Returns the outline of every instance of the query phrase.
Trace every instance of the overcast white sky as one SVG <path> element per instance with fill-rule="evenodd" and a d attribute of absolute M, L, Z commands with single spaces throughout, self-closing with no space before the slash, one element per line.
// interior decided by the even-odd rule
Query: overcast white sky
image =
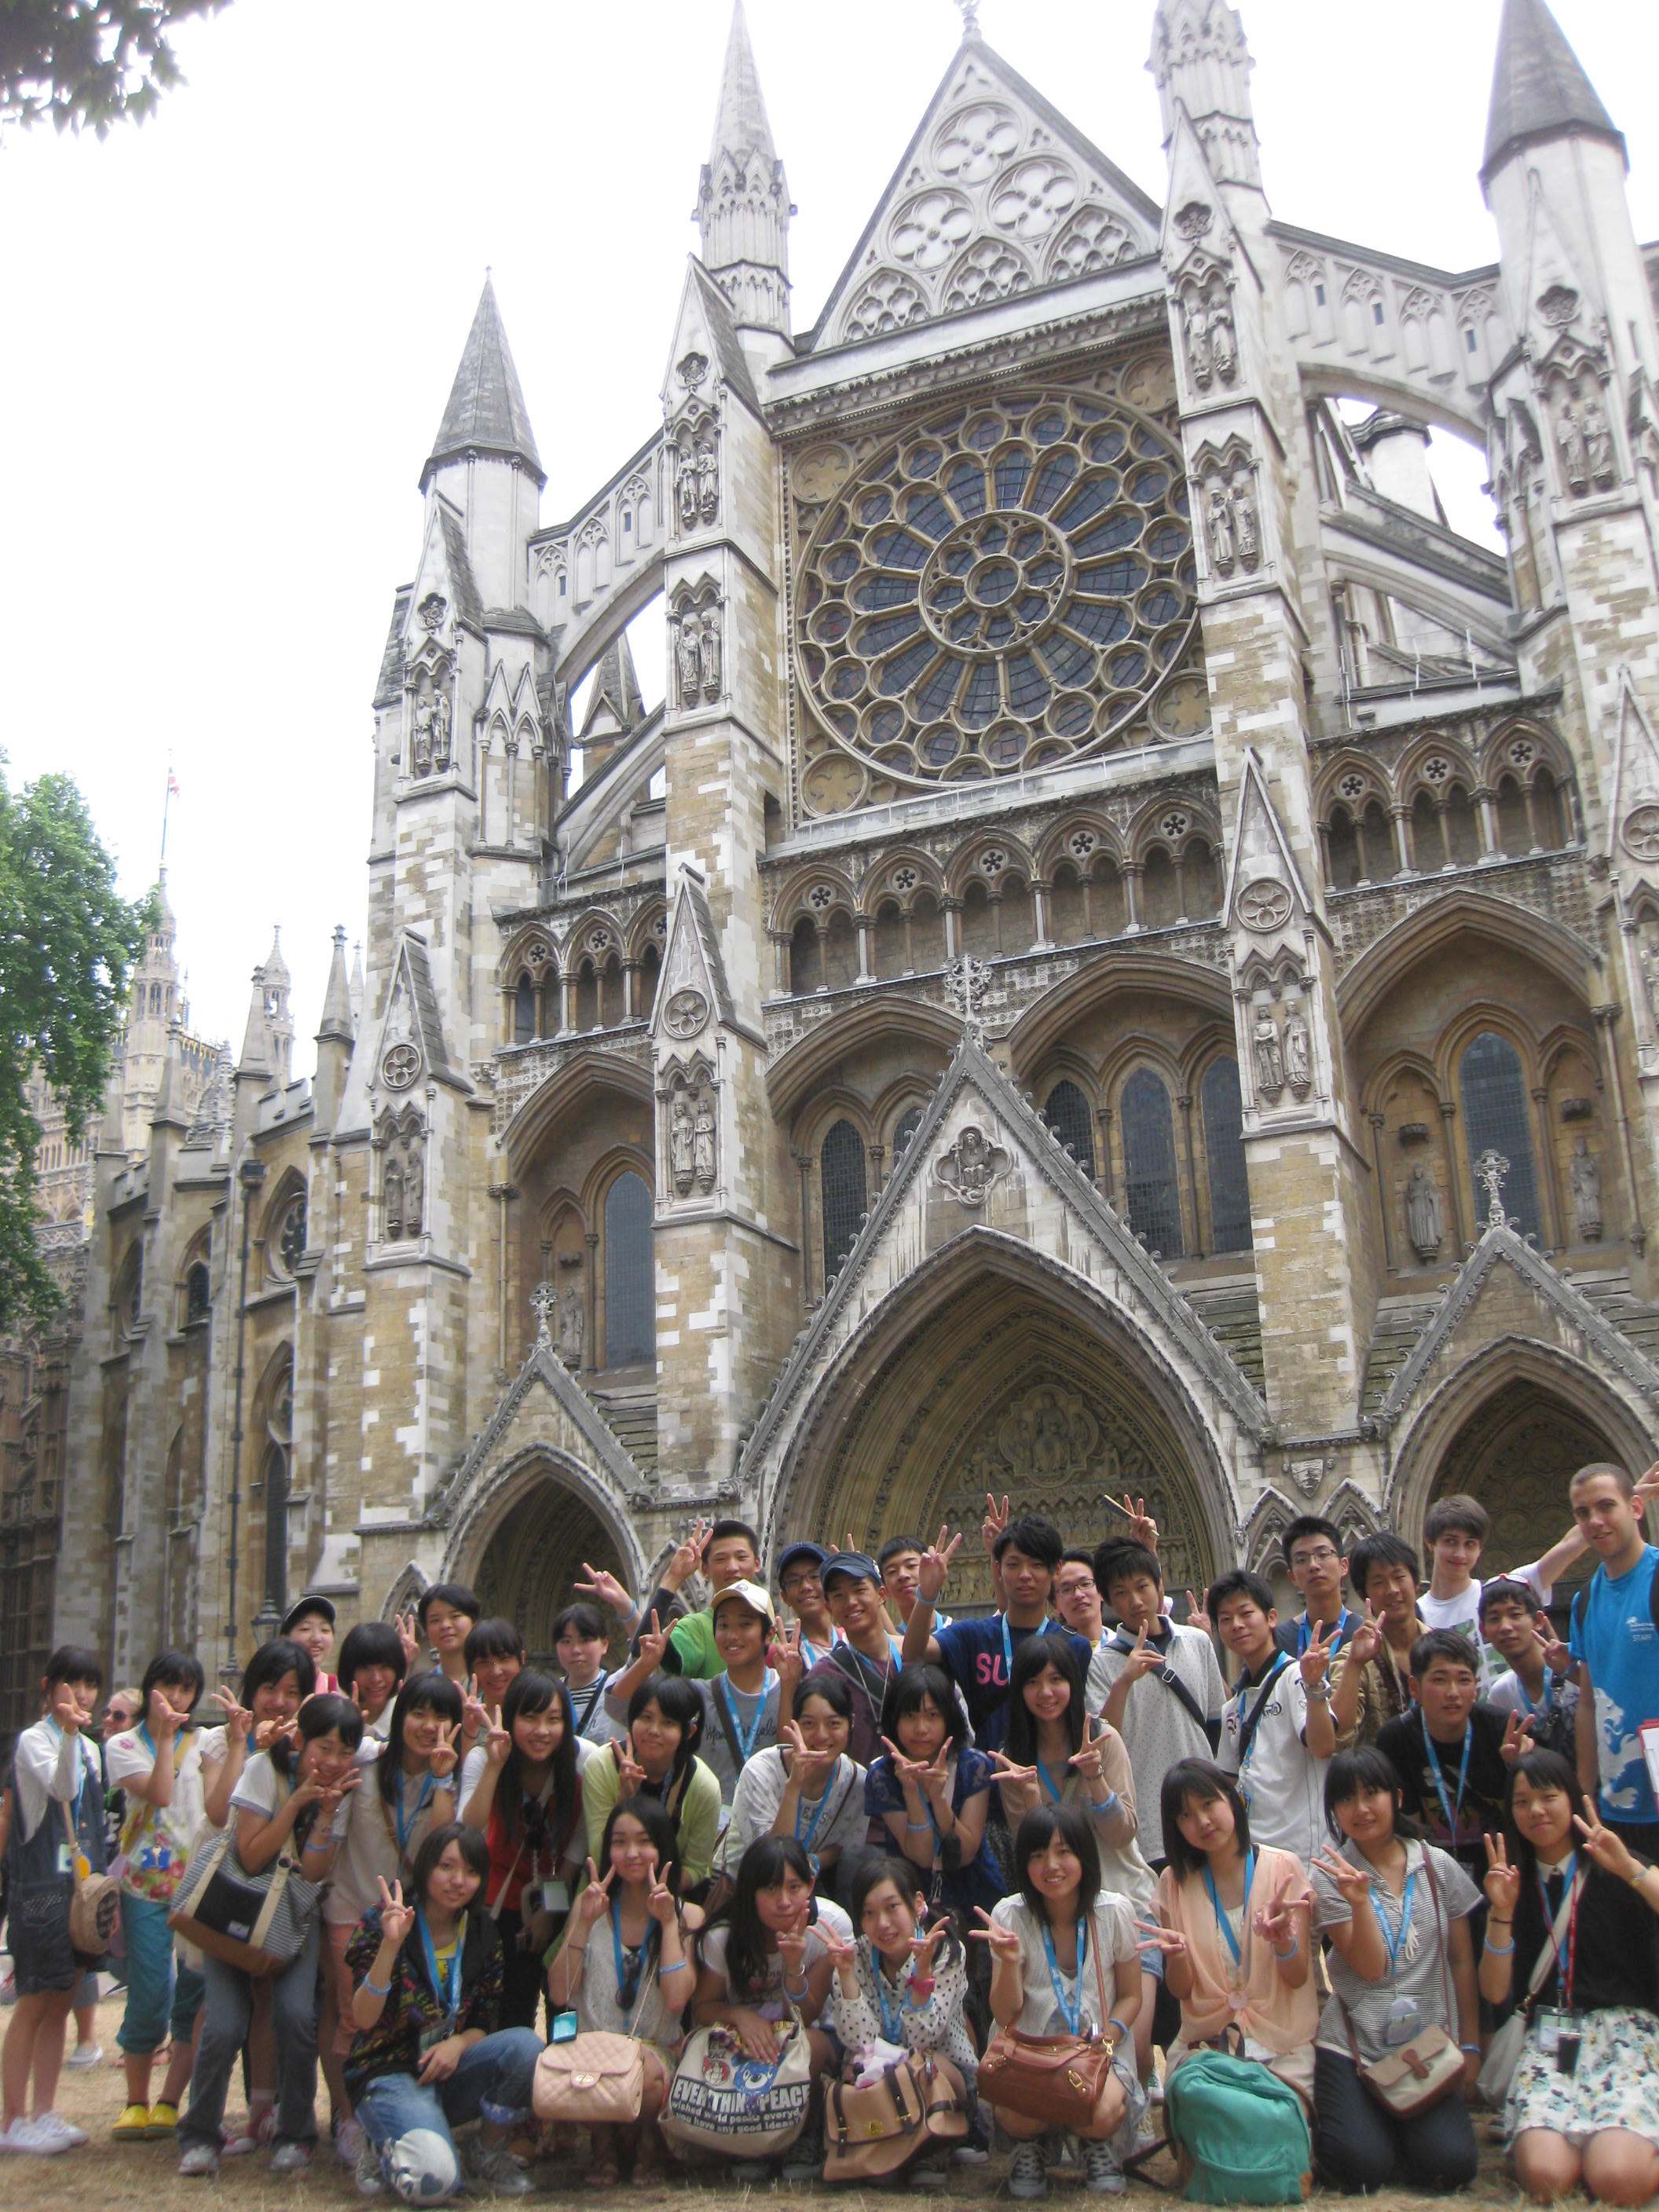
<path fill-rule="evenodd" d="M 489 264 L 549 479 L 543 520 L 562 520 L 651 431 L 729 21 L 726 0 L 238 0 L 179 41 L 188 82 L 144 128 L 79 142 L 12 129 L 0 137 L 0 403 L 10 488 L 0 563 L 8 710 L 0 721 L 13 786 L 54 765 L 71 768 L 134 895 L 154 878 L 168 754 L 183 789 L 169 827 L 169 880 L 198 1031 L 241 1039 L 250 973 L 279 922 L 295 984 L 299 1067 L 309 1067 L 333 924 L 363 930 L 373 688 L 392 598 L 417 554 L 418 479 Z M 1458 270 L 1496 252 L 1477 183 L 1499 0 L 1395 0 L 1386 14 L 1310 0 L 1243 0 L 1267 192 L 1282 218 Z M 952 54 L 959 27 L 951 0 L 747 0 L 771 123 L 799 211 L 791 235 L 797 326 L 810 325 Z M 1156 198 L 1164 185 L 1156 94 L 1146 71 L 1152 0 L 981 0 L 984 35 Z M 1659 234 L 1659 143 L 1647 112 L 1659 73 L 1659 9 L 1636 0 L 1555 0 L 1561 22 L 1632 146 L 1632 205 L 1640 236 Z M 1464 457 L 1442 486 L 1459 527 L 1480 527 L 1479 463 Z M 662 695 L 662 667 L 641 666 L 647 699 Z"/>

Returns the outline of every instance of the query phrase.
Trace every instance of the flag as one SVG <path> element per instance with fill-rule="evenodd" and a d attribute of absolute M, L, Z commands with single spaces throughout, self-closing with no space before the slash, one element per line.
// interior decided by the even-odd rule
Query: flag
<path fill-rule="evenodd" d="M 180 795 L 180 787 L 173 771 L 169 769 L 167 777 L 167 797 Z"/>

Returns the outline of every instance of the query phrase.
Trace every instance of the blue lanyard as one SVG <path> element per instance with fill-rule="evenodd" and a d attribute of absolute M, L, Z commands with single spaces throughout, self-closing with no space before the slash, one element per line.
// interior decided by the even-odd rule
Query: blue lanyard
<path fill-rule="evenodd" d="M 1077 1925 L 1076 1993 L 1074 1999 L 1069 2005 L 1065 1996 L 1058 1966 L 1052 1931 L 1045 1920 L 1042 1931 L 1048 1970 L 1054 1991 L 1067 2027 L 1073 2035 L 1081 2034 L 1082 1993 L 1082 1978 L 1087 1944 L 1087 1918 L 1080 1914 Z"/>
<path fill-rule="evenodd" d="M 434 1778 L 428 1771 L 422 1778 L 414 1809 L 406 1817 L 404 1808 L 404 1777 L 401 1771 L 398 1778 L 393 1808 L 400 1863 L 408 1857 L 408 1841 L 414 1826 L 432 1796 L 435 1786 Z"/>
<path fill-rule="evenodd" d="M 1351 1615 L 1349 1610 L 1344 1604 L 1333 1632 L 1330 1647 L 1333 1652 L 1338 1649 L 1347 1632 Z M 1297 1657 L 1304 1656 L 1308 1649 L 1311 1625 L 1305 1613 L 1297 1624 Z"/>
<path fill-rule="evenodd" d="M 1397 1978 L 1399 1960 L 1411 1926 L 1416 1875 L 1414 1870 L 1407 1875 L 1401 1895 L 1399 1924 L 1393 1936 L 1389 1934 L 1386 1907 L 1393 1899 L 1385 1884 L 1373 1881 L 1370 1886 L 1374 1908 L 1389 1958 L 1390 1974 Z"/>
<path fill-rule="evenodd" d="M 460 1976 L 461 1960 L 466 1930 L 466 1917 L 464 1912 L 458 1919 L 454 1945 L 447 1976 L 441 1973 L 423 1911 L 417 1908 L 416 1919 L 421 1933 L 426 1964 L 433 1990 L 446 2016 L 446 2030 L 453 2033 L 459 2013 L 461 1994 Z"/>
<path fill-rule="evenodd" d="M 809 1668 L 817 1663 L 822 1657 L 826 1657 L 845 1639 L 843 1632 L 837 1627 L 832 1629 L 831 1641 L 828 1645 L 821 1646 L 803 1635 L 799 1644 L 803 1658 Z"/>
<path fill-rule="evenodd" d="M 882 2020 L 884 2037 L 890 2043 L 900 2047 L 903 2045 L 902 2014 L 904 2002 L 902 1998 L 896 2006 L 890 2001 L 881 1959 L 872 1945 L 871 1954 L 872 1971 Z"/>
<path fill-rule="evenodd" d="M 1281 1650 L 1261 1683 L 1256 1706 L 1252 1709 L 1252 1713 L 1257 1711 L 1271 1693 L 1273 1685 L 1291 1662 L 1287 1655 Z M 1246 1682 L 1240 1688 L 1237 1705 L 1239 1732 L 1243 1736 L 1245 1722 L 1245 1703 L 1250 1686 Z M 1259 1725 L 1252 1733 L 1241 1766 L 1247 1767 L 1253 1757 L 1260 1731 Z"/>
<path fill-rule="evenodd" d="M 795 1839 L 807 1854 L 815 1877 L 818 1872 L 820 1863 L 811 1849 L 813 1838 L 827 1808 L 834 1784 L 839 1778 L 839 1759 L 836 1767 L 826 1781 L 824 1790 L 803 1836 L 801 1827 L 802 1815 L 805 1810 L 805 1800 L 798 1798 L 794 1825 Z"/>
<path fill-rule="evenodd" d="M 1012 1681 L 1012 1637 L 1006 1613 L 1000 1615 L 1001 1628 L 1005 1664 L 1004 1687 Z M 1042 1624 L 1030 1632 L 1039 1636 L 1048 1634 L 1051 1623 L 1046 1616 Z"/>
<path fill-rule="evenodd" d="M 724 1689 L 725 1700 L 739 1748 L 740 1762 L 745 1764 L 752 1754 L 765 1711 L 768 1697 L 776 1678 L 768 1668 L 751 1722 L 745 1731 L 737 1707 L 737 1693 L 732 1690 L 728 1676 L 722 1675 L 717 1680 L 716 1690 Z"/>
<path fill-rule="evenodd" d="M 1036 1768 L 1042 1784 L 1056 1804 L 1063 1802 L 1061 1789 L 1057 1787 L 1044 1762 L 1040 1756 L 1036 1759 Z"/>
<path fill-rule="evenodd" d="M 1546 1666 L 1544 1679 L 1544 1688 L 1541 1704 L 1534 1704 L 1517 1671 L 1512 1668 L 1517 1692 L 1525 1705 L 1528 1717 L 1540 1714 L 1548 1717 L 1552 1711 L 1554 1683 L 1549 1670 Z"/>
<path fill-rule="evenodd" d="M 627 2015 L 632 2012 L 634 2003 L 637 2002 L 640 1990 L 636 1983 L 633 2002 L 624 2004 L 621 1999 L 625 1979 L 623 1945 L 620 1934 L 621 1911 L 621 1899 L 613 1899 L 610 1909 L 618 2008 Z M 650 1932 L 648 1924 L 644 1945 L 641 1946 L 642 1950 L 649 1944 Z"/>
<path fill-rule="evenodd" d="M 1454 1844 L 1457 1838 L 1462 1805 L 1470 1761 L 1474 1733 L 1472 1720 L 1467 1721 L 1455 1802 L 1449 1800 L 1439 1758 L 1425 1718 L 1423 1722 L 1424 1739 L 1437 1792 L 1446 1819 L 1449 1835 Z"/>
<path fill-rule="evenodd" d="M 1229 1920 L 1220 1903 L 1212 1869 L 1206 1861 L 1204 1869 L 1204 1879 L 1215 1914 L 1218 1925 L 1236 1964 L 1242 1964 L 1241 1945 L 1235 1937 Z M 1253 1849 L 1243 1855 L 1244 1891 L 1242 1911 L 1248 1934 L 1248 1917 L 1249 1897 L 1255 1865 L 1255 1855 Z"/>

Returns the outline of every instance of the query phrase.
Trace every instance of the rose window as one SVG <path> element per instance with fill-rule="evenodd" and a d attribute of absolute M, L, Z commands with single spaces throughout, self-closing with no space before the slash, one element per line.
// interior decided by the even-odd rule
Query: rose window
<path fill-rule="evenodd" d="M 822 762 L 805 786 L 816 811 L 854 804 L 867 778 L 908 786 L 976 780 L 1032 769 L 1097 750 L 1152 707 L 1193 643 L 1196 620 L 1195 575 L 1182 456 L 1164 431 L 1134 410 L 1092 393 L 1036 392 L 948 410 L 877 455 L 822 515 L 805 555 L 796 638 L 809 702 L 849 772 L 831 781 Z"/>

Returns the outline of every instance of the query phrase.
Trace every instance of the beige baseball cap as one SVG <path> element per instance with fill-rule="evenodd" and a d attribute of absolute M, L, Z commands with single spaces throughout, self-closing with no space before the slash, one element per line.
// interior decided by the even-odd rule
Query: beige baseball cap
<path fill-rule="evenodd" d="M 765 1588 L 754 1581 L 744 1579 L 727 1585 L 714 1596 L 710 1606 L 711 1619 L 716 1617 L 721 1606 L 733 1600 L 742 1602 L 769 1626 L 776 1626 L 777 1617 L 773 1601 Z"/>

